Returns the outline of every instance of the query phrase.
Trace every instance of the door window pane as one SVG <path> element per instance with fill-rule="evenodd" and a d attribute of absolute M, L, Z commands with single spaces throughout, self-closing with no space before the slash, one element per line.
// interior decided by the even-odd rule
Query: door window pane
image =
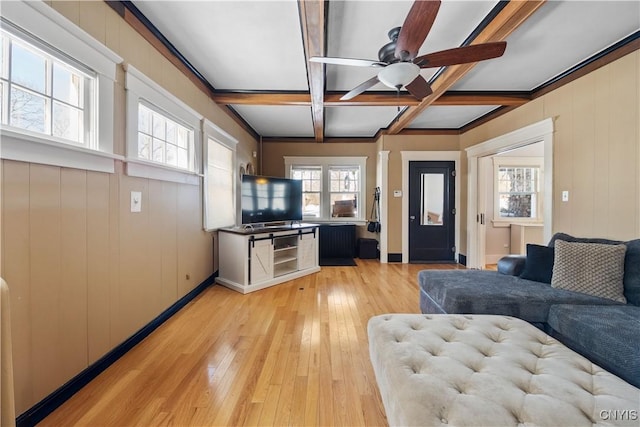
<path fill-rule="evenodd" d="M 422 173 L 420 179 L 421 184 L 420 199 L 420 225 L 434 225 L 443 226 L 444 200 L 444 175 L 440 173 Z"/>

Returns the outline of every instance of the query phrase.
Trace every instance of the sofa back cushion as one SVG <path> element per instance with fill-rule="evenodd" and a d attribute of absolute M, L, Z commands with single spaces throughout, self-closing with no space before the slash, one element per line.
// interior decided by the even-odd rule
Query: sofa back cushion
<path fill-rule="evenodd" d="M 536 245 L 534 244 L 527 244 L 526 249 L 526 259 L 524 269 L 520 275 L 521 278 L 534 281 L 551 284 L 554 261 L 554 247 Z"/>
<path fill-rule="evenodd" d="M 556 241 L 553 271 L 551 286 L 555 288 L 563 289 L 609 299 L 626 304 L 623 285 L 624 263 L 626 248 L 624 244 L 615 245 L 591 243 Z"/>
<path fill-rule="evenodd" d="M 551 239 L 549 243 L 551 247 L 555 246 L 556 239 L 571 242 L 613 244 L 617 244 L 624 243 L 627 247 L 624 266 L 624 276 L 623 280 L 624 288 L 624 294 L 628 303 L 633 305 L 640 306 L 640 239 L 636 239 L 625 242 L 607 239 L 597 238 L 582 238 L 576 237 L 563 233 L 556 233 Z"/>

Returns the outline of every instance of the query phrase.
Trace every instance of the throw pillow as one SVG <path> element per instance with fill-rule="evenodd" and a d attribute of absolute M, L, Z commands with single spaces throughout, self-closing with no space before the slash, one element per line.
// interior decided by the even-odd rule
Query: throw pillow
<path fill-rule="evenodd" d="M 554 259 L 554 248 L 552 247 L 531 244 L 527 244 L 526 251 L 526 259 L 524 269 L 520 277 L 524 279 L 545 283 L 551 283 L 553 271 Z"/>
<path fill-rule="evenodd" d="M 555 243 L 554 263 L 551 287 L 583 293 L 620 302 L 625 303 L 623 282 L 626 245 L 622 244 L 618 245 L 591 243 L 568 242 L 559 239 Z"/>

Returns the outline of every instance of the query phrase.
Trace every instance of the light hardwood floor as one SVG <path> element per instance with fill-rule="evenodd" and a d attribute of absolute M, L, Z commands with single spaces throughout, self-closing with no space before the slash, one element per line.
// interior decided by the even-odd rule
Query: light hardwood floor
<path fill-rule="evenodd" d="M 43 421 L 42 426 L 69 426 L 73 425 L 146 426 L 166 425 L 181 426 L 279 426 L 283 425 L 314 426 L 379 426 L 387 423 L 369 358 L 366 327 L 368 319 L 375 315 L 394 312 L 419 313 L 417 273 L 426 268 L 448 269 L 464 267 L 453 265 L 381 264 L 376 260 L 357 260 L 358 267 L 323 267 L 321 272 L 243 296 L 218 285 L 208 288 L 195 299 Z"/>

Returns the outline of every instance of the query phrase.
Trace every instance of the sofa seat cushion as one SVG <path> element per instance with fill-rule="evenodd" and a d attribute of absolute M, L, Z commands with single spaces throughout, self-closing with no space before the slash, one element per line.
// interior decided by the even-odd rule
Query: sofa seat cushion
<path fill-rule="evenodd" d="M 418 273 L 420 292 L 420 305 L 423 313 L 476 314 L 492 314 L 512 316 L 534 323 L 546 323 L 550 306 L 556 304 L 587 304 L 591 305 L 612 304 L 620 304 L 612 300 L 561 289 L 556 289 L 546 284 L 484 270 L 424 270 Z"/>
<path fill-rule="evenodd" d="M 368 329 L 370 355 L 389 425 L 394 426 L 525 426 L 554 426 L 637 425 L 637 419 L 613 420 L 612 411 L 634 411 L 637 417 L 640 404 L 640 390 L 608 373 L 546 334 L 522 320 L 504 316 L 389 314 L 374 317 L 369 320 Z"/>
<path fill-rule="evenodd" d="M 604 306 L 574 305 L 555 305 L 550 308 L 548 323 L 555 335 L 569 346 L 604 368 L 617 375 L 634 385 L 640 386 L 640 307 L 629 305 Z"/>

